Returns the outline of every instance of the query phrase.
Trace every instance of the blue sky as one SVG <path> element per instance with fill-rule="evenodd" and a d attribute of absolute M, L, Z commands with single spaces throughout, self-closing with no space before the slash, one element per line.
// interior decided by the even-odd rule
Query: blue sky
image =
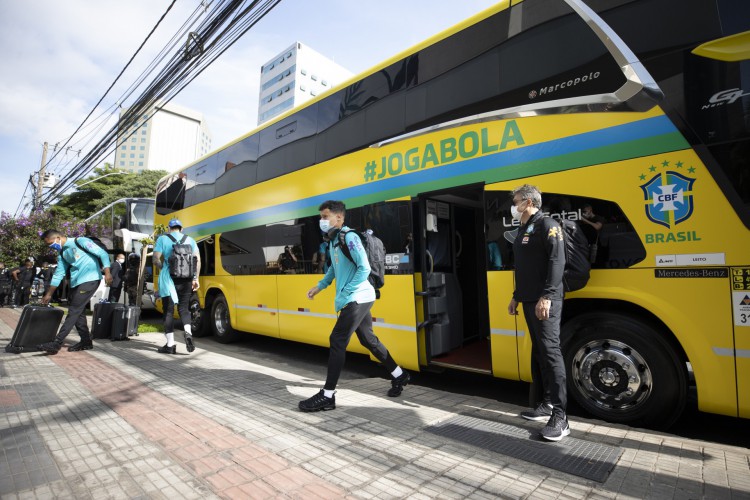
<path fill-rule="evenodd" d="M 0 0 L 0 69 L 0 211 L 16 213 L 30 175 L 39 170 L 43 142 L 62 144 L 69 137 L 110 85 L 170 3 L 170 0 L 133 0 L 126 2 L 111 0 L 31 0 L 27 2 Z M 280 4 L 172 101 L 203 113 L 213 137 L 213 147 L 219 147 L 256 126 L 259 66 L 295 41 L 300 41 L 352 71 L 358 73 L 496 3 L 491 0 L 321 0 L 282 0 Z M 94 114 L 101 116 L 102 133 L 116 123 L 107 111 L 149 64 L 199 4 L 197 0 L 181 0 L 176 3 L 148 44 Z M 59 156 L 50 167 L 53 172 L 62 172 L 77 162 L 75 150 L 87 151 L 98 141 L 97 127 L 91 126 L 88 138 L 83 133 L 68 153 Z"/>

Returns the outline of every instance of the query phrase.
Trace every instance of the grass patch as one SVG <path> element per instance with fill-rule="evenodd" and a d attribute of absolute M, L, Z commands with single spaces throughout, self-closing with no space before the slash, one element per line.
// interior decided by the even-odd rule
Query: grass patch
<path fill-rule="evenodd" d="M 163 323 L 159 320 L 144 320 L 140 319 L 138 327 L 138 333 L 146 333 L 163 332 Z"/>

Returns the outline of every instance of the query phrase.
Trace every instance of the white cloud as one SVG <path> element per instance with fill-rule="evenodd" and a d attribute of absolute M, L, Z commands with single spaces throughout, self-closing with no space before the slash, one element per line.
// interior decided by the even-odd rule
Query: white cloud
<path fill-rule="evenodd" d="M 2 1 L 0 20 L 0 138 L 0 171 L 4 175 L 0 187 L 0 210 L 15 211 L 29 176 L 39 168 L 42 142 L 64 141 L 74 131 L 119 73 L 166 9 L 172 0 L 133 0 L 124 3 L 117 0 L 36 0 L 22 2 Z M 327 0 L 316 2 L 301 0 L 282 0 L 278 6 L 172 101 L 177 104 L 203 112 L 213 136 L 213 146 L 218 147 L 251 130 L 256 124 L 259 74 L 260 65 L 297 39 L 355 72 L 362 71 L 490 5 L 494 0 L 465 0 L 459 3 L 449 0 L 377 0 L 373 1 Z M 199 4 L 195 2 L 177 2 L 151 40 L 94 116 L 111 107 L 151 61 Z M 89 137 L 74 147 L 91 147 L 93 138 Z M 114 125 L 111 121 L 105 124 L 105 130 Z"/>

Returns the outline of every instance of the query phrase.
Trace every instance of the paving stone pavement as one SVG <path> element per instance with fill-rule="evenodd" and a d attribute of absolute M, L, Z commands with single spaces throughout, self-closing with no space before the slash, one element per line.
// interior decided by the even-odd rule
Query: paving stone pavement
<path fill-rule="evenodd" d="M 750 499 L 750 449 L 686 439 L 663 433 L 577 418 L 571 422 L 572 438 L 621 447 L 622 453 L 603 484 L 433 434 L 426 429 L 462 414 L 532 430 L 542 424 L 521 423 L 516 415 L 523 408 L 489 399 L 447 392 L 411 384 L 399 399 L 384 396 L 389 384 L 384 378 L 356 378 L 343 380 L 337 393 L 337 410 L 317 413 L 300 413 L 296 407 L 298 402 L 321 388 L 324 374 L 269 359 L 239 355 L 214 343 L 196 340 L 197 350 L 190 355 L 178 344 L 179 356 L 165 356 L 154 351 L 164 341 L 161 334 L 147 334 L 125 342 L 96 341 L 94 350 L 50 356 L 40 353 L 0 354 L 0 498 L 72 498 L 79 499 L 188 498 L 539 498 L 727 498 Z M 8 343 L 20 314 L 18 310 L 0 309 L 0 347 Z M 558 452 L 560 444 L 549 444 L 551 453 Z M 67 343 L 78 341 L 73 332 Z"/>

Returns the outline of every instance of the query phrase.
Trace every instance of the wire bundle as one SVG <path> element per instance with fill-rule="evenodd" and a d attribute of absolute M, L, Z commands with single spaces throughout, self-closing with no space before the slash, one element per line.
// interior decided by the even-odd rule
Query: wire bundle
<path fill-rule="evenodd" d="M 149 84 L 122 114 L 118 124 L 109 129 L 97 143 L 67 172 L 62 174 L 56 186 L 50 189 L 42 198 L 42 205 L 47 205 L 57 200 L 72 186 L 91 172 L 100 161 L 115 150 L 118 142 L 123 142 L 135 132 L 125 132 L 144 115 L 155 106 L 166 104 L 177 95 L 191 82 L 279 3 L 282 0 L 218 0 L 202 4 L 193 13 L 149 66 L 128 88 L 118 101 L 94 121 L 101 121 L 100 130 L 108 117 L 117 112 L 124 102 L 129 101 L 134 94 L 152 74 L 156 72 Z M 79 132 L 91 127 L 93 122 L 86 123 L 174 5 L 174 0 L 109 88 L 72 135 L 61 147 L 57 148 L 47 164 L 51 163 L 70 144 Z M 91 137 L 96 131 L 90 132 L 86 136 Z M 194 26 L 201 17 L 205 18 Z"/>

